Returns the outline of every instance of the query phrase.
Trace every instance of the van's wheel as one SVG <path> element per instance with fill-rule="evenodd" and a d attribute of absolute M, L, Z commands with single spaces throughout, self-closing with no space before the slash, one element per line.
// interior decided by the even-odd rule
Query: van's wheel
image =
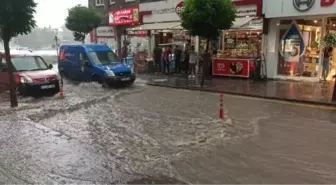
<path fill-rule="evenodd" d="M 102 80 L 101 79 L 98 75 L 93 75 L 92 80 L 94 82 L 101 84 Z"/>
<path fill-rule="evenodd" d="M 100 76 L 96 75 L 95 74 L 92 78 L 92 81 L 98 83 L 102 85 L 102 87 L 107 88 L 108 86 L 108 85 Z"/>

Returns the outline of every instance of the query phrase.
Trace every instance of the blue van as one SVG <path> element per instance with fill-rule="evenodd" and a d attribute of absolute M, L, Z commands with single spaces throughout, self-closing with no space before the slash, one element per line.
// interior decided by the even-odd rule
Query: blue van
<path fill-rule="evenodd" d="M 58 60 L 58 69 L 61 76 L 68 79 L 73 81 L 86 82 L 94 81 L 99 83 L 104 86 L 117 85 L 131 85 L 135 81 L 136 77 L 132 67 L 128 65 L 123 61 L 119 58 L 116 55 L 107 45 L 93 44 L 78 44 L 74 45 L 61 45 Z"/>

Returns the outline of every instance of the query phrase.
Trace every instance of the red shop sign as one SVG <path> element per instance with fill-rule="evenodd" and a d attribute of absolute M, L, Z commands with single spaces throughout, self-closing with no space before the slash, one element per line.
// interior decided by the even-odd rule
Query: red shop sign
<path fill-rule="evenodd" d="M 213 75 L 222 76 L 229 76 L 244 77 L 248 78 L 250 69 L 249 68 L 249 61 L 251 60 L 245 59 L 214 59 L 213 64 L 213 70 L 212 68 Z"/>
<path fill-rule="evenodd" d="M 129 30 L 131 31 L 127 31 L 127 35 L 130 36 L 144 37 L 147 36 L 147 31 L 142 31 L 144 30 L 140 31 L 136 30 L 137 31 Z"/>
<path fill-rule="evenodd" d="M 321 0 L 320 4 L 322 7 L 326 6 L 330 6 L 334 4 L 335 2 L 335 0 Z"/>
<path fill-rule="evenodd" d="M 180 15 L 184 7 L 184 2 L 182 1 L 176 5 L 175 12 L 179 15 Z"/>
<path fill-rule="evenodd" d="M 139 23 L 139 8 L 137 7 L 135 8 L 127 8 L 121 9 L 114 11 L 109 12 L 109 25 L 120 25 L 135 24 Z"/>

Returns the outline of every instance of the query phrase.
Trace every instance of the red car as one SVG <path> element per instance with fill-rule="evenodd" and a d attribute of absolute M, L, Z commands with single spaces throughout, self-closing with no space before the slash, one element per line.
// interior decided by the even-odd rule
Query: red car
<path fill-rule="evenodd" d="M 51 70 L 53 66 L 46 63 L 42 57 L 35 55 L 32 53 L 23 54 L 17 54 L 11 55 L 11 61 L 13 66 L 14 78 L 18 95 L 29 96 L 54 95 L 58 93 L 60 89 L 59 84 L 59 79 L 58 75 L 55 71 Z M 9 84 L 8 69 L 5 58 L 5 53 L 0 51 L 0 88 L 9 89 Z"/>

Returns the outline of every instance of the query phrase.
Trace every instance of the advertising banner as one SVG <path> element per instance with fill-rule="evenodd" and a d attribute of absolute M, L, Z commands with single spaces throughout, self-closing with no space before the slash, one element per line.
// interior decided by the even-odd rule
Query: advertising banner
<path fill-rule="evenodd" d="M 139 23 L 139 8 L 137 7 L 133 7 L 135 8 L 125 8 L 114 11 L 109 12 L 109 25 L 122 25 L 135 24 Z"/>
<path fill-rule="evenodd" d="M 212 68 L 213 75 L 218 76 L 232 76 L 249 78 L 249 73 L 250 71 L 249 66 L 250 60 L 246 59 L 214 59 L 213 62 L 213 70 Z"/>
<path fill-rule="evenodd" d="M 282 38 L 280 42 L 281 46 L 280 47 L 280 53 L 282 57 L 283 55 L 285 63 L 286 62 L 299 62 L 300 58 L 305 52 L 305 45 L 302 34 L 296 22 L 294 20 L 291 25 L 285 33 Z"/>

